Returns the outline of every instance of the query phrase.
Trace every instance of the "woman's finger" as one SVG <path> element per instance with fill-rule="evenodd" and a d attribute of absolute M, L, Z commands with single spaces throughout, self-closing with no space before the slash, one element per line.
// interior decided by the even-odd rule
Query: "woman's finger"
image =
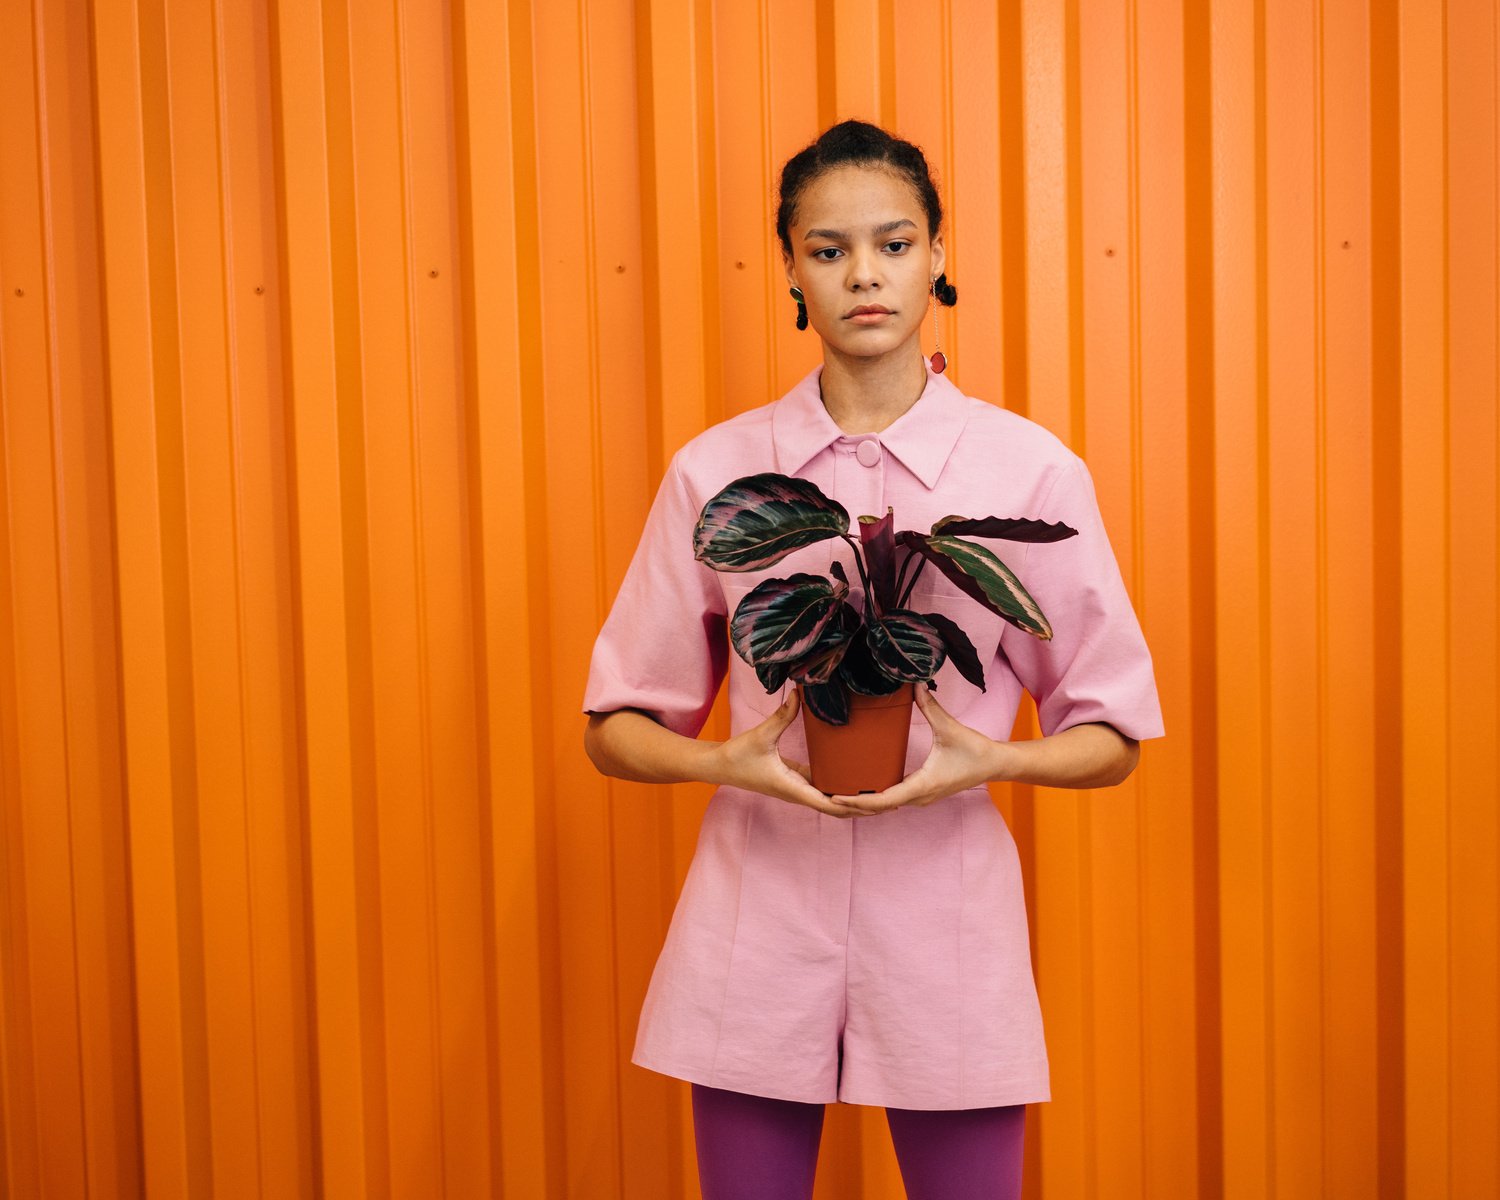
<path fill-rule="evenodd" d="M 883 812 L 902 805 L 922 792 L 922 783 L 916 772 L 886 790 L 874 794 L 845 795 L 834 794 L 831 798 L 835 804 L 865 812 Z"/>
<path fill-rule="evenodd" d="M 747 744 L 754 744 L 762 753 L 775 747 L 795 716 L 797 707 L 797 694 L 794 690 L 788 698 L 757 723 L 738 736 L 744 738 Z"/>
<path fill-rule="evenodd" d="M 758 789 L 791 803 L 799 804 L 836 817 L 845 818 L 864 814 L 833 803 L 827 795 L 812 785 L 809 778 L 810 770 L 803 764 L 795 763 L 778 756 L 772 769 L 775 779 L 769 780 Z"/>
<path fill-rule="evenodd" d="M 797 801 L 820 812 L 842 819 L 868 815 L 869 813 L 862 810 L 851 808 L 835 803 L 830 797 L 819 791 L 810 784 L 803 784 L 806 790 L 796 789 Z"/>
<path fill-rule="evenodd" d="M 934 726 L 955 721 L 956 719 L 944 709 L 933 693 L 924 686 L 919 685 L 916 691 L 918 699 L 918 707 L 929 724 Z"/>

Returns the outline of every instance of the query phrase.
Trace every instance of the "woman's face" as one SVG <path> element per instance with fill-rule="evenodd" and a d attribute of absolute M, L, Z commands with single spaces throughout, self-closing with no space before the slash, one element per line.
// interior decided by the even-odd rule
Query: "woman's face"
<path fill-rule="evenodd" d="M 931 281 L 943 270 L 942 234 L 929 238 L 926 215 L 916 191 L 900 174 L 880 166 L 848 165 L 829 170 L 809 184 L 798 199 L 789 235 L 793 251 L 783 254 L 788 282 L 803 291 L 810 324 L 831 352 L 859 359 L 911 353 L 918 345 L 921 322 L 928 308 Z"/>

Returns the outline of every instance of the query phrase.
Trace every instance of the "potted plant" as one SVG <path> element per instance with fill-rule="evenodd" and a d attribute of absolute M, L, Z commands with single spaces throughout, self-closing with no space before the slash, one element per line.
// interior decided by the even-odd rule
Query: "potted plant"
<path fill-rule="evenodd" d="M 930 562 L 966 595 L 1018 629 L 1044 640 L 1053 634 L 1044 614 L 1007 565 L 973 537 L 1037 543 L 1061 541 L 1078 533 L 1066 524 L 1019 518 L 945 516 L 927 533 L 895 530 L 892 508 L 883 517 L 859 516 L 857 541 L 850 533 L 850 514 L 811 482 L 777 473 L 759 473 L 734 480 L 706 503 L 693 531 L 694 557 L 717 571 L 762 571 L 800 548 L 835 537 L 850 544 L 862 589 L 861 606 L 849 603 L 850 584 L 844 564 L 834 561 L 828 577 L 802 572 L 761 581 L 741 599 L 730 619 L 730 642 L 770 693 L 792 680 L 801 692 L 814 786 L 828 794 L 880 790 L 902 778 L 915 684 L 935 688 L 934 677 L 948 658 L 965 680 L 984 691 L 984 672 L 971 640 L 955 622 L 942 614 L 914 612 L 905 607 L 917 579 Z"/>

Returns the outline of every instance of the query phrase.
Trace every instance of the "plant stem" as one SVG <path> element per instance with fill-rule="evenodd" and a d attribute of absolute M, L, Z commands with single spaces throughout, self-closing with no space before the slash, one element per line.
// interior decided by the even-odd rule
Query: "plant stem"
<path fill-rule="evenodd" d="M 859 543 L 846 532 L 840 535 L 852 548 L 856 565 L 864 592 L 866 605 L 866 613 L 873 611 L 878 612 L 878 607 L 863 560 Z"/>
<path fill-rule="evenodd" d="M 917 557 L 919 560 L 916 568 L 899 597 L 897 607 L 904 608 L 910 593 L 927 563 L 927 556 L 914 552 L 909 557 Z M 903 573 L 907 564 L 903 562 Z"/>
<path fill-rule="evenodd" d="M 913 558 L 918 556 L 910 550 L 902 560 L 897 570 L 894 593 L 898 600 L 902 595 L 903 581 Z"/>

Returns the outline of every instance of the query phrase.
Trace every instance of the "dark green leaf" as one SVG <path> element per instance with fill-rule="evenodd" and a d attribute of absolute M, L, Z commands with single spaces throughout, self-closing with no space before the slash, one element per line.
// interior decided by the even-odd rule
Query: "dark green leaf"
<path fill-rule="evenodd" d="M 782 662 L 793 662 L 804 657 L 816 645 L 826 626 L 838 613 L 848 590 L 843 584 L 831 584 L 826 578 L 798 572 L 785 579 L 766 580 L 747 593 L 737 606 L 730 623 L 730 636 L 736 652 L 752 666 Z"/>
<path fill-rule="evenodd" d="M 850 640 L 839 666 L 838 676 L 853 693 L 874 697 L 890 695 L 902 686 L 902 681 L 891 677 L 880 669 L 869 647 L 867 628 Z"/>
<path fill-rule="evenodd" d="M 833 619 L 829 621 L 818 641 L 807 655 L 791 666 L 789 677 L 799 683 L 824 683 L 833 677 L 855 633 L 859 631 L 861 624 L 857 610 L 845 600 L 840 605 Z"/>
<path fill-rule="evenodd" d="M 775 473 L 761 473 L 734 480 L 706 503 L 693 532 L 694 557 L 719 571 L 742 572 L 767 568 L 803 546 L 846 534 L 850 525 L 847 511 L 808 481 Z"/>
<path fill-rule="evenodd" d="M 969 637 L 956 623 L 942 614 L 927 613 L 922 616 L 938 630 L 949 658 L 962 677 L 982 691 L 986 690 L 982 667 L 977 653 Z"/>
<path fill-rule="evenodd" d="M 792 671 L 790 677 L 796 682 L 802 684 L 825 684 L 833 678 L 845 651 L 846 642 L 812 657 L 800 661 Z"/>
<path fill-rule="evenodd" d="M 946 655 L 942 637 L 934 626 L 917 613 L 897 608 L 868 626 L 868 642 L 875 663 L 885 674 L 903 681 L 919 681 L 932 678 L 940 668 Z"/>
<path fill-rule="evenodd" d="M 803 688 L 803 700 L 809 712 L 830 725 L 847 725 L 849 718 L 849 703 L 848 694 L 841 682 L 835 681 L 808 685 Z"/>
<path fill-rule="evenodd" d="M 958 587 L 984 606 L 1014 626 L 1043 640 L 1051 639 L 1052 631 L 1039 607 L 1010 569 L 986 548 L 954 537 L 926 536 L 905 530 L 899 537 L 901 544 L 926 556 Z"/>
<path fill-rule="evenodd" d="M 790 677 L 791 670 L 795 667 L 796 663 L 792 662 L 778 662 L 753 665 L 757 676 L 767 693 L 777 692 Z"/>

